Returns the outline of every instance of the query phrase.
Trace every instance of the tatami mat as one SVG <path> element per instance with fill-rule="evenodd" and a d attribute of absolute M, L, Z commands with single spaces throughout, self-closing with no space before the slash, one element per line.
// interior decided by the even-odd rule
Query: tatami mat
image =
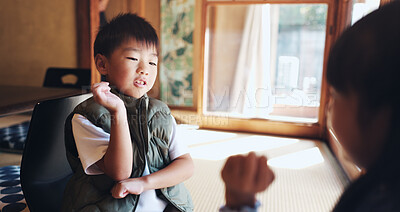
<path fill-rule="evenodd" d="M 291 211 L 299 212 L 303 211 L 312 212 L 319 212 L 330 211 L 349 181 L 325 145 L 318 141 L 249 134 L 203 130 L 196 130 L 191 127 L 181 126 L 178 134 L 188 145 L 195 164 L 195 175 L 184 183 L 190 191 L 194 202 L 196 212 L 210 212 L 217 211 L 224 203 L 224 185 L 220 176 L 220 171 L 228 156 L 238 154 L 245 154 L 252 150 L 261 155 L 266 155 L 269 159 L 269 164 L 275 174 L 275 181 L 266 191 L 258 195 L 261 204 L 260 212 Z M 20 155 L 15 155 L 18 159 L 16 163 L 19 163 Z M 5 162 L 0 156 L 0 162 Z M 3 165 L 15 164 L 9 162 Z M 0 153 L 1 157 L 7 153 Z M 14 158 L 7 155 L 7 159 Z"/>
<path fill-rule="evenodd" d="M 269 159 L 269 164 L 275 174 L 275 182 L 265 191 L 257 196 L 262 205 L 259 211 L 297 211 L 317 212 L 330 211 L 343 191 L 348 182 L 347 178 L 325 145 L 317 141 L 275 137 L 236 133 L 227 133 L 215 131 L 199 130 L 185 130 L 182 138 L 189 142 L 189 148 L 196 167 L 194 176 L 185 183 L 191 193 L 195 206 L 195 210 L 200 212 L 217 211 L 224 203 L 224 186 L 220 176 L 220 171 L 228 156 L 238 154 L 243 154 L 253 151 L 260 155 L 266 155 Z"/>

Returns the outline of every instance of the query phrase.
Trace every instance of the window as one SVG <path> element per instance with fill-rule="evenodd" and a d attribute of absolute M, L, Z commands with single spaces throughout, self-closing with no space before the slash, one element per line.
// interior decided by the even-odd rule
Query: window
<path fill-rule="evenodd" d="M 324 3 L 309 4 L 211 4 L 207 6 L 206 21 L 204 32 L 204 58 L 203 115 L 225 116 L 231 118 L 249 119 L 253 118 L 296 123 L 317 123 L 319 119 L 323 71 L 324 65 L 328 10 L 328 4 Z"/>

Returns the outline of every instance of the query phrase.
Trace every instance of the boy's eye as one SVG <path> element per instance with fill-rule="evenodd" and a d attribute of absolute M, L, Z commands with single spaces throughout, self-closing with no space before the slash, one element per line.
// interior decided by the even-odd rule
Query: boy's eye
<path fill-rule="evenodd" d="M 153 62 L 149 62 L 149 64 L 153 66 L 157 66 L 157 64 Z"/>
<path fill-rule="evenodd" d="M 134 61 L 138 61 L 138 59 L 136 58 L 131 57 L 127 57 L 127 59 Z"/>

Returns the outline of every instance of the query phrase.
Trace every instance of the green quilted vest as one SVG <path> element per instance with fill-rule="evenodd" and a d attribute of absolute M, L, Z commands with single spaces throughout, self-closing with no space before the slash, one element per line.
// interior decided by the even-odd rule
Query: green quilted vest
<path fill-rule="evenodd" d="M 74 173 L 67 185 L 64 194 L 62 211 L 86 211 L 90 212 L 103 211 L 135 211 L 140 195 L 129 195 L 122 199 L 114 199 L 111 195 L 110 190 L 116 182 L 105 174 L 99 175 L 86 175 L 80 162 L 76 148 L 71 128 L 71 121 L 73 114 L 80 114 L 84 116 L 95 125 L 103 129 L 105 132 L 110 133 L 111 117 L 107 109 L 95 102 L 92 97 L 77 106 L 66 122 L 65 137 L 67 156 L 69 162 Z M 144 96 L 138 99 L 124 95 L 112 90 L 112 92 L 116 94 L 124 101 L 127 111 L 128 120 L 133 150 L 133 167 L 131 177 L 133 178 L 142 176 L 145 166 L 145 160 L 147 157 L 150 173 L 155 172 L 169 165 L 171 161 L 168 154 L 169 145 L 172 126 L 172 119 L 169 108 L 161 101 Z M 157 189 L 156 193 L 159 198 L 163 199 L 180 211 L 193 211 L 193 204 L 189 193 L 182 183 L 168 188 Z"/>

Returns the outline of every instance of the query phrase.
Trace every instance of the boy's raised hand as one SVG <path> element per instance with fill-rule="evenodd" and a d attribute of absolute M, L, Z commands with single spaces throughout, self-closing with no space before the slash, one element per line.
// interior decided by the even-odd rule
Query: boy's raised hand
<path fill-rule="evenodd" d="M 93 97 L 96 102 L 104 107 L 109 111 L 111 116 L 110 136 L 108 146 L 104 155 L 101 159 L 96 162 L 96 165 L 108 176 L 116 181 L 120 181 L 129 178 L 132 171 L 133 157 L 131 140 L 128 122 L 127 121 L 127 112 L 123 100 L 116 95 L 110 92 L 111 89 L 108 82 L 100 82 L 92 86 Z"/>
<path fill-rule="evenodd" d="M 226 206 L 232 209 L 238 209 L 243 206 L 247 206 L 254 207 L 256 201 L 255 194 L 264 190 L 274 181 L 274 175 L 272 171 L 268 166 L 266 157 L 262 156 L 256 156 L 254 152 L 250 152 L 247 156 L 241 155 L 232 156 L 228 158 L 222 171 L 221 174 L 226 187 L 226 191 L 225 195 L 226 199 Z"/>
<path fill-rule="evenodd" d="M 108 82 L 99 82 L 101 83 L 97 83 L 92 86 L 92 91 L 94 99 L 97 103 L 103 106 L 108 109 L 111 113 L 113 113 L 120 109 L 125 109 L 124 104 L 122 100 L 117 96 L 109 91 L 111 90 L 111 89 Z"/>

